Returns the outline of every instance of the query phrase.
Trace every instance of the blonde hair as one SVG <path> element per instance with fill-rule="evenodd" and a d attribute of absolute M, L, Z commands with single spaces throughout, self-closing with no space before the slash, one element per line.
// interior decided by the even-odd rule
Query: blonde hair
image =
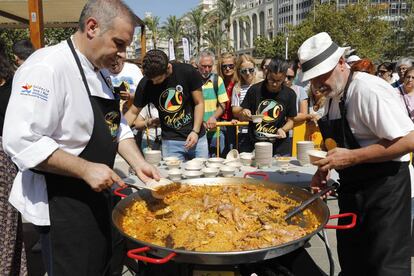
<path fill-rule="evenodd" d="M 238 57 L 235 68 L 235 74 L 237 79 L 240 83 L 243 82 L 243 78 L 241 76 L 239 71 L 241 66 L 244 62 L 248 62 L 252 63 L 255 68 L 256 68 L 255 60 L 254 60 L 252 56 L 245 54 L 243 54 Z"/>
<path fill-rule="evenodd" d="M 223 60 L 226 59 L 232 59 L 234 64 L 236 64 L 236 57 L 231 53 L 225 53 L 223 54 L 222 54 L 218 61 L 217 66 L 217 72 L 220 77 L 221 77 L 224 81 L 225 77 L 222 70 Z M 237 82 L 236 74 L 233 74 L 233 81 L 236 82 Z"/>

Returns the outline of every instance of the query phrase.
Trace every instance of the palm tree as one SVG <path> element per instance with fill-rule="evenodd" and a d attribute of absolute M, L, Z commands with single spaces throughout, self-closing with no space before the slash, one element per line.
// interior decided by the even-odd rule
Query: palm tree
<path fill-rule="evenodd" d="M 220 23 L 224 21 L 224 25 L 227 39 L 227 51 L 231 51 L 231 41 L 230 32 L 232 15 L 236 8 L 235 1 L 236 0 L 217 0 L 216 9 Z"/>
<path fill-rule="evenodd" d="M 197 53 L 199 53 L 201 49 L 201 41 L 202 35 L 204 32 L 204 26 L 206 25 L 207 21 L 207 14 L 202 11 L 204 10 L 200 7 L 194 9 L 189 12 L 187 18 L 189 19 L 189 23 L 193 32 L 192 36 L 196 42 L 196 49 Z"/>
<path fill-rule="evenodd" d="M 219 25 L 215 24 L 213 28 L 209 29 L 205 35 L 202 37 L 206 40 L 207 44 L 207 48 L 215 53 L 216 56 L 219 57 L 221 53 L 221 50 L 226 47 L 226 41 L 223 39 L 224 31 L 222 31 Z"/>
<path fill-rule="evenodd" d="M 178 45 L 183 34 L 182 30 L 183 24 L 180 18 L 179 20 L 175 15 L 173 16 L 170 15 L 167 19 L 165 23 L 164 22 L 163 30 L 166 37 L 168 39 L 172 38 L 174 43 L 174 52 L 177 53 L 177 45 Z"/>
<path fill-rule="evenodd" d="M 151 33 L 151 39 L 155 50 L 156 48 L 157 50 L 158 31 L 159 27 L 160 17 L 158 16 L 149 16 L 145 18 L 144 21 L 147 27 Z"/>

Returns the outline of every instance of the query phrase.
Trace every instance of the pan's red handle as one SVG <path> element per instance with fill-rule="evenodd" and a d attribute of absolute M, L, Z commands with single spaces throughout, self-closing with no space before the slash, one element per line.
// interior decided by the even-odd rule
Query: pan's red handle
<path fill-rule="evenodd" d="M 126 186 L 124 187 L 122 187 L 115 189 L 113 193 L 116 195 L 122 197 L 120 198 L 124 198 L 128 196 L 120 192 L 127 188 L 129 187 Z"/>
<path fill-rule="evenodd" d="M 126 255 L 130 258 L 135 259 L 139 261 L 142 261 L 154 264 L 163 264 L 169 261 L 178 254 L 174 252 L 171 253 L 165 257 L 161 259 L 158 259 L 152 258 L 137 254 L 138 253 L 142 253 L 151 250 L 151 248 L 147 246 L 145 247 L 129 250 Z"/>
<path fill-rule="evenodd" d="M 261 172 L 246 172 L 243 177 L 245 178 L 249 175 L 251 175 L 262 176 L 264 180 L 269 180 L 269 175 L 267 173 Z"/>
<path fill-rule="evenodd" d="M 342 213 L 344 214 L 339 214 L 330 216 L 329 219 L 333 219 L 347 217 L 352 217 L 352 220 L 350 224 L 346 225 L 325 225 L 325 227 L 323 228 L 330 229 L 350 229 L 354 227 L 355 227 L 356 223 L 357 215 L 353 213 Z"/>

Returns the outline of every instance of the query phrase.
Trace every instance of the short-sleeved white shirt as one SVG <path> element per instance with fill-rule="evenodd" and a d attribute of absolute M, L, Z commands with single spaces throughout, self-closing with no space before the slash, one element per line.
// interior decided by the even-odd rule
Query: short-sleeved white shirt
<path fill-rule="evenodd" d="M 9 200 L 14 207 L 21 212 L 25 219 L 37 225 L 50 225 L 46 185 L 43 175 L 34 173 L 30 170 L 45 160 L 57 149 L 61 149 L 73 155 L 79 155 L 89 142 L 92 133 L 94 121 L 93 113 L 89 98 L 73 56 L 66 41 L 57 45 L 37 50 L 17 71 L 14 77 L 12 91 L 5 118 L 3 134 L 3 147 L 18 167 L 19 171 L 14 181 Z M 113 99 L 113 93 L 103 79 L 99 72 L 94 70 L 93 65 L 77 50 L 92 95 L 108 99 Z M 121 123 L 118 134 L 118 141 L 134 137 L 124 117 L 121 117 Z"/>
<path fill-rule="evenodd" d="M 375 143 L 382 139 L 393 140 L 406 135 L 410 132 L 414 130 L 414 125 L 408 116 L 406 110 L 398 96 L 392 87 L 387 82 L 380 78 L 363 72 L 355 72 L 353 78 L 349 86 L 346 103 L 347 111 L 347 120 L 353 134 L 361 147 L 365 147 Z M 329 113 L 330 120 L 340 118 L 339 104 L 340 98 L 333 98 Z M 397 158 L 393 161 L 409 161 L 409 154 Z M 329 103 L 324 110 L 327 112 Z"/>

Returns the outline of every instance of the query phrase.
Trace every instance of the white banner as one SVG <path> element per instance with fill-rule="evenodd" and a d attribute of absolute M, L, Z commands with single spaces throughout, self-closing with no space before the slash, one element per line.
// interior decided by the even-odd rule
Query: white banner
<path fill-rule="evenodd" d="M 175 60 L 174 44 L 174 42 L 172 38 L 170 38 L 168 42 L 169 59 L 171 62 L 171 60 Z"/>
<path fill-rule="evenodd" d="M 184 59 L 185 62 L 189 62 L 190 60 L 190 44 L 187 38 L 183 37 L 182 40 L 183 49 Z"/>

